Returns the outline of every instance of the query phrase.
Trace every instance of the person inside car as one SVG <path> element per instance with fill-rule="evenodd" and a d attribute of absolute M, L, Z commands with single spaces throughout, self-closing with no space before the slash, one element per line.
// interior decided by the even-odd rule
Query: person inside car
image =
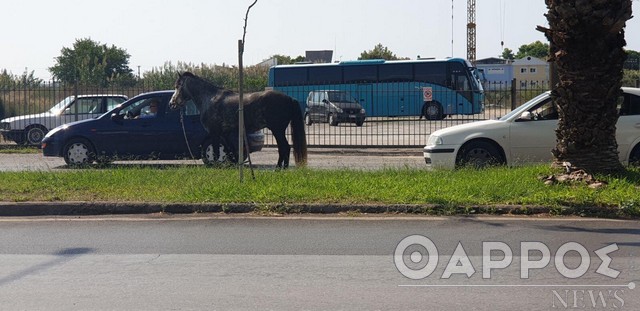
<path fill-rule="evenodd" d="M 148 111 L 145 114 L 144 110 L 138 117 L 139 118 L 155 118 L 158 110 L 158 100 L 156 99 L 154 99 L 150 102 Z"/>

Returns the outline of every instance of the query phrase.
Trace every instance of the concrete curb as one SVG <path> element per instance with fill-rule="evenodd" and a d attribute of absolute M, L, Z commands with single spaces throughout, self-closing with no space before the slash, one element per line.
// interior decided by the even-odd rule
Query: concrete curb
<path fill-rule="evenodd" d="M 243 214 L 250 213 L 273 214 L 336 214 L 340 213 L 391 214 L 441 215 L 566 215 L 617 218 L 621 217 L 617 209 L 595 208 L 575 208 L 571 207 L 553 208 L 538 206 L 523 206 L 507 205 L 485 206 L 447 206 L 431 204 L 357 204 L 329 204 L 249 203 L 211 203 L 203 204 L 143 202 L 0 202 L 0 216 L 55 216 L 125 214 L 141 214 L 164 213 L 176 214 L 209 213 Z"/>

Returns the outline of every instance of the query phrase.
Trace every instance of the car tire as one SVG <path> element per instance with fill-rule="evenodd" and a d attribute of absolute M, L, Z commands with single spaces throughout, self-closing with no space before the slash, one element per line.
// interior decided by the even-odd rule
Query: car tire
<path fill-rule="evenodd" d="M 305 124 L 308 126 L 312 125 L 313 123 L 311 118 L 309 114 L 307 114 L 309 113 L 305 114 Z"/>
<path fill-rule="evenodd" d="M 25 130 L 25 143 L 28 145 L 32 145 L 39 146 L 44 137 L 48 131 L 45 127 L 38 125 L 33 125 Z"/>
<path fill-rule="evenodd" d="M 635 146 L 630 154 L 629 159 L 629 166 L 639 167 L 640 165 L 640 144 L 639 144 Z"/>
<path fill-rule="evenodd" d="M 497 146 L 491 142 L 483 141 L 471 141 L 461 147 L 456 160 L 456 166 L 461 167 L 486 168 L 484 167 L 506 164 Z"/>
<path fill-rule="evenodd" d="M 444 115 L 442 105 L 437 102 L 433 101 L 431 102 L 425 103 L 422 110 L 425 119 L 430 120 L 442 120 Z"/>
<path fill-rule="evenodd" d="M 339 123 L 335 115 L 333 114 L 329 114 L 328 119 L 329 125 L 332 126 L 337 126 Z"/>
<path fill-rule="evenodd" d="M 92 164 L 96 159 L 95 149 L 90 142 L 85 139 L 77 138 L 68 141 L 65 145 L 63 149 L 63 154 L 65 162 L 70 166 L 84 166 Z"/>
<path fill-rule="evenodd" d="M 363 126 L 364 122 L 364 119 L 360 120 L 356 120 L 355 125 L 359 127 Z"/>

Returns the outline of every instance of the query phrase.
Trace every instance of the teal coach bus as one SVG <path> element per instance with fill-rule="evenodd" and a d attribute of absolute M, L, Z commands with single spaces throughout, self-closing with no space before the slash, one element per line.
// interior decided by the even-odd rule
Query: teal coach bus
<path fill-rule="evenodd" d="M 295 98 L 301 105 L 304 112 L 308 94 L 313 91 L 326 90 L 348 91 L 366 111 L 367 117 L 421 116 L 431 120 L 439 120 L 451 115 L 467 115 L 483 113 L 484 93 L 477 69 L 466 60 L 459 58 L 450 59 L 406 60 L 396 61 L 374 60 L 344 61 L 338 63 L 281 65 L 270 67 L 267 88 L 283 92 Z"/>

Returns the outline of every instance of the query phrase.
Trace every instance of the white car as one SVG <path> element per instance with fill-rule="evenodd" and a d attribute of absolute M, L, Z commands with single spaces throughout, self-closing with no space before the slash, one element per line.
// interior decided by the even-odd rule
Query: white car
<path fill-rule="evenodd" d="M 37 114 L 25 115 L 7 118 L 0 121 L 0 132 L 6 140 L 12 140 L 18 144 L 39 145 L 47 132 L 52 129 L 59 126 L 70 122 L 97 117 L 112 109 L 128 99 L 123 95 L 79 95 L 78 97 L 72 96 L 67 97 L 45 112 Z"/>
<path fill-rule="evenodd" d="M 489 120 L 454 126 L 435 131 L 430 136 L 423 152 L 427 165 L 434 168 L 454 168 L 468 164 L 478 167 L 494 164 L 504 164 L 513 166 L 531 163 L 551 162 L 553 158 L 551 151 L 556 145 L 556 131 L 558 120 L 557 108 L 553 105 L 549 92 L 545 92 L 529 101 L 497 120 Z M 636 163 L 640 160 L 640 88 L 622 88 L 623 94 L 617 103 L 620 114 L 617 124 L 616 136 L 620 160 L 623 164 Z"/>

